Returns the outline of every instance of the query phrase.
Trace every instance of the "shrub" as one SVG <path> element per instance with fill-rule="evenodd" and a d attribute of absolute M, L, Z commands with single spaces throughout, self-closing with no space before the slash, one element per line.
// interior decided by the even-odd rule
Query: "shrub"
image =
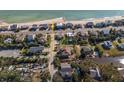
<path fill-rule="evenodd" d="M 99 52 L 99 56 L 100 58 L 103 54 L 104 50 L 101 45 L 99 45 L 99 44 L 95 46 L 95 51 L 98 51 Z"/>

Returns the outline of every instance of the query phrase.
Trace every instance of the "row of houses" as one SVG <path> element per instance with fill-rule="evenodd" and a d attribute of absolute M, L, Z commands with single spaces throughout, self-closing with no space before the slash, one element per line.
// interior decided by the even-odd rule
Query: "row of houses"
<path fill-rule="evenodd" d="M 16 24 L 12 24 L 14 25 L 6 26 L 2 26 L 0 27 L 0 31 L 13 31 L 22 30 L 26 30 L 30 27 L 26 25 L 19 26 Z"/>
<path fill-rule="evenodd" d="M 113 21 L 107 20 L 104 22 L 100 22 L 96 23 L 92 22 L 88 22 L 85 24 L 85 28 L 93 28 L 93 27 L 97 28 L 101 28 L 105 27 L 110 26 L 114 23 L 111 22 Z"/>
<path fill-rule="evenodd" d="M 85 24 L 80 24 L 66 23 L 55 23 L 54 26 L 54 30 L 69 29 L 74 29 L 72 30 L 81 28 L 85 27 L 83 28 L 93 28 L 93 27 L 97 28 L 101 28 L 109 26 L 123 26 L 124 24 L 124 19 L 120 19 L 122 20 L 117 20 L 113 22 L 111 20 L 107 20 L 104 22 L 100 22 L 96 23 L 92 22 L 88 22 Z M 51 24 L 38 24 L 40 25 L 34 24 L 30 26 L 26 25 L 17 26 L 19 25 L 17 24 L 13 24 L 9 26 L 4 26 L 0 27 L 0 31 L 5 31 L 9 30 L 10 31 L 23 30 L 36 31 L 37 29 L 42 30 L 50 30 L 51 29 L 53 25 Z"/>
<path fill-rule="evenodd" d="M 115 20 L 114 22 L 111 20 L 107 20 L 103 22 L 93 23 L 95 22 L 88 22 L 84 25 L 86 29 L 87 28 L 94 28 L 92 27 L 97 28 L 101 28 L 109 26 L 123 26 L 124 24 L 124 19 L 120 19 L 122 20 Z"/>
<path fill-rule="evenodd" d="M 9 26 L 4 26 L 0 27 L 0 31 L 11 31 L 24 30 L 34 31 L 39 30 L 48 30 L 52 29 L 52 24 L 38 24 L 40 25 L 34 24 L 30 26 L 26 25 L 24 25 L 18 26 L 17 24 L 13 24 Z M 81 24 L 78 24 L 74 25 L 71 23 L 64 24 L 62 23 L 55 23 L 54 26 L 54 30 L 57 30 L 71 28 L 69 29 L 76 28 L 74 29 L 82 28 Z"/>
<path fill-rule="evenodd" d="M 2 43 L 6 46 L 7 45 L 11 45 L 9 46 L 13 45 L 13 50 L 15 48 L 16 49 L 18 48 L 21 49 L 26 47 L 22 44 L 22 41 L 25 42 L 26 46 L 30 47 L 28 49 L 28 50 L 30 54 L 35 54 L 40 53 L 44 50 L 45 46 L 44 46 L 46 42 L 45 39 L 45 37 L 40 35 L 41 36 L 40 39 L 38 38 L 37 40 L 37 35 L 35 34 L 27 34 L 29 35 L 25 35 L 24 40 L 23 38 L 21 42 L 18 42 L 17 38 L 18 40 L 18 37 L 14 38 L 12 37 L 4 38 L 6 39 L 0 42 Z M 7 49 L 10 49 L 10 47 L 7 47 Z M 21 47 L 18 47 L 19 44 Z M 40 42 L 37 41 L 39 40 Z M 5 48 L 0 48 L 3 49 Z"/>
<path fill-rule="evenodd" d="M 61 40 L 64 36 L 70 37 L 74 37 L 82 39 L 85 39 L 92 36 L 96 37 L 96 38 L 101 35 L 104 36 L 110 35 L 111 33 L 111 29 L 107 29 L 97 30 L 98 31 L 92 30 L 86 31 L 82 29 L 78 29 L 80 30 L 73 31 L 69 30 L 65 32 L 67 33 L 56 33 L 55 38 L 55 40 L 59 40 L 57 41 Z M 121 33 L 121 35 L 122 35 L 122 34 Z"/>
<path fill-rule="evenodd" d="M 109 35 L 110 35 L 110 29 L 104 29 L 98 32 L 99 31 L 90 31 L 86 32 L 88 31 L 83 31 L 81 28 L 78 32 L 78 29 L 76 32 L 70 31 L 69 31 L 65 33 L 57 33 L 55 36 L 55 40 L 59 40 L 58 41 L 62 39 L 65 35 L 68 37 L 76 37 L 82 39 L 84 39 L 89 36 L 96 36 L 96 38 L 99 34 L 106 35 L 104 36 Z M 31 42 L 35 40 L 36 39 L 36 35 L 34 34 L 28 34 L 30 35 L 26 35 L 27 42 Z M 8 43 L 12 43 L 13 39 L 12 38 L 8 38 L 3 42 Z M 122 37 L 123 33 L 123 30 L 119 31 L 117 31 L 117 34 L 121 35 Z M 45 39 L 43 38 L 41 38 L 40 41 L 45 42 Z M 119 33 L 120 31 L 120 34 Z"/>

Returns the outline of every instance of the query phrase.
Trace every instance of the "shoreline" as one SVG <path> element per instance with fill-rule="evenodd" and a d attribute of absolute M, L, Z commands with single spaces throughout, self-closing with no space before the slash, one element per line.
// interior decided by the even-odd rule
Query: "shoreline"
<path fill-rule="evenodd" d="M 29 22 L 25 22 L 17 23 L 19 22 L 15 23 L 8 23 L 4 21 L 1 20 L 0 22 L 0 26 L 8 26 L 13 24 L 17 24 L 18 26 L 25 25 L 32 26 L 30 25 L 37 24 L 45 24 L 60 23 L 66 23 L 81 24 L 86 24 L 88 22 L 94 22 L 95 23 L 100 22 L 104 22 L 108 20 L 112 21 L 113 22 L 117 20 L 119 20 L 124 19 L 124 16 L 111 16 L 113 17 L 109 17 L 97 18 L 92 18 L 77 20 L 67 20 L 63 17 L 51 19 L 44 20 L 34 21 Z"/>

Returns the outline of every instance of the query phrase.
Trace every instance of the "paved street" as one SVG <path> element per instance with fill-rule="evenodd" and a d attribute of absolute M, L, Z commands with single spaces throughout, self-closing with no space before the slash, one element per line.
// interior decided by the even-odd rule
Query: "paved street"
<path fill-rule="evenodd" d="M 50 79 L 51 82 L 53 77 L 54 73 L 58 70 L 54 69 L 54 65 L 52 63 L 54 59 L 55 54 L 54 50 L 55 44 L 54 36 L 56 35 L 53 33 L 51 33 L 51 42 L 49 50 L 50 51 L 49 58 L 49 67 L 48 65 L 51 77 L 51 81 Z"/>

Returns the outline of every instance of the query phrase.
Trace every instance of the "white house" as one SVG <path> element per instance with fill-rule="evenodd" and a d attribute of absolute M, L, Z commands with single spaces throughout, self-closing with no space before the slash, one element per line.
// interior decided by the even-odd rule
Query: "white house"
<path fill-rule="evenodd" d="M 73 37 L 74 35 L 74 33 L 70 32 L 68 32 L 67 35 L 69 37 Z"/>

